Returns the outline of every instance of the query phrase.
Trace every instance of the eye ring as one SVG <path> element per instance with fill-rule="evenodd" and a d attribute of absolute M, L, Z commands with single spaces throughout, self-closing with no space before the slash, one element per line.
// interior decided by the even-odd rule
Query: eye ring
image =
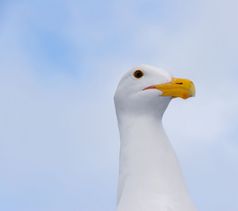
<path fill-rule="evenodd" d="M 139 70 L 136 70 L 133 74 L 134 77 L 138 79 L 143 77 L 144 75 L 143 71 Z"/>

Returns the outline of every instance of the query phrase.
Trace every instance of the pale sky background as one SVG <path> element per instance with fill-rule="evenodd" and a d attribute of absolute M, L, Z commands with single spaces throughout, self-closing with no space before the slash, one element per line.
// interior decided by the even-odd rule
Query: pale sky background
<path fill-rule="evenodd" d="M 65 0 L 7 1 L 1 0 L 0 5 L 0 159 L 0 211 L 113 211 L 115 206 L 118 164 L 119 139 L 113 101 L 113 93 L 122 74 L 135 65 L 145 63 L 168 69 L 173 75 L 193 79 L 197 88 L 197 97 L 186 101 L 176 99 L 170 105 L 164 117 L 164 125 L 180 160 L 190 192 L 200 211 L 238 211 L 238 205 L 238 85 L 238 61 L 237 57 L 238 45 L 238 0 L 183 0 L 179 1 L 169 0 L 155 0 L 87 1 Z"/>

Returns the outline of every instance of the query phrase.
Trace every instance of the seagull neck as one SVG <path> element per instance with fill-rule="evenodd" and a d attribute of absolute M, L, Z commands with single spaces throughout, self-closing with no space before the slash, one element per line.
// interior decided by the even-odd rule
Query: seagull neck
<path fill-rule="evenodd" d="M 120 156 L 120 170 L 119 175 L 118 198 L 118 203 L 124 204 L 125 200 L 130 200 L 131 202 L 140 200 L 145 201 L 147 197 L 156 196 L 170 193 L 174 194 L 178 190 L 183 190 L 182 178 L 176 157 L 167 137 L 163 129 L 161 118 L 150 116 L 143 116 L 139 117 L 131 116 L 124 116 L 119 119 L 119 125 L 121 141 Z"/>

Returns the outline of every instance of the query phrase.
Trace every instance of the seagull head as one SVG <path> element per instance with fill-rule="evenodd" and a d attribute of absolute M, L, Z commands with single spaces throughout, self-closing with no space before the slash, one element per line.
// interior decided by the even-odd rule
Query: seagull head
<path fill-rule="evenodd" d="M 186 99 L 195 95 L 195 89 L 194 85 L 192 81 L 187 79 L 173 77 L 166 71 L 160 68 L 155 67 L 148 65 L 141 65 L 131 69 L 124 75 L 120 81 L 115 94 L 114 99 L 116 107 L 117 113 L 135 114 L 136 115 L 158 114 L 162 116 L 172 98 L 178 98 Z"/>

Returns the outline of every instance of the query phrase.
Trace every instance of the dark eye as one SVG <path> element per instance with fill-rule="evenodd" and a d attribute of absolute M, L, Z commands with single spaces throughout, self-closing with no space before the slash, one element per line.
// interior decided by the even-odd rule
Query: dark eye
<path fill-rule="evenodd" d="M 140 78 L 144 76 L 144 73 L 140 70 L 136 70 L 133 74 L 135 78 L 139 79 Z"/>

